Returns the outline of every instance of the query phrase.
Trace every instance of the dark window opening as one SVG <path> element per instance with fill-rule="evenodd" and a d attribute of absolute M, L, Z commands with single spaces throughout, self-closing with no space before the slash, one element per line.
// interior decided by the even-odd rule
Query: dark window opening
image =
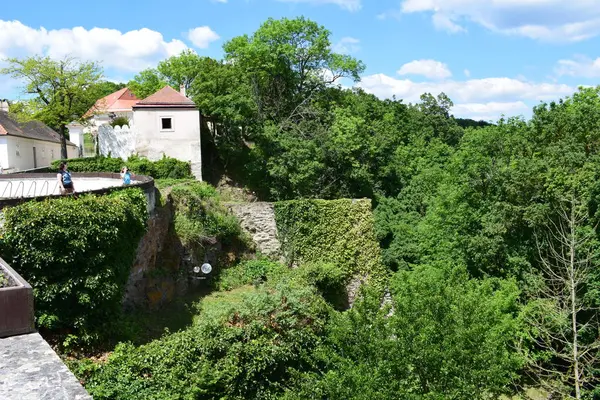
<path fill-rule="evenodd" d="M 168 130 L 172 129 L 172 119 L 170 118 L 161 118 L 161 129 L 164 130 Z"/>

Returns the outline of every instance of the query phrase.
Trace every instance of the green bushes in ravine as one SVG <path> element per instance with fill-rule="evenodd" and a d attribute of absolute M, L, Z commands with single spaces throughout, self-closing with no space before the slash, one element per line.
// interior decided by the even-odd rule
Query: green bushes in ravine
<path fill-rule="evenodd" d="M 328 306 L 315 292 L 314 288 L 288 274 L 276 279 L 269 275 L 269 265 L 263 271 L 272 278 L 255 286 L 242 286 L 228 292 L 218 292 L 203 299 L 198 305 L 196 323 L 184 331 L 165 336 L 161 339 L 139 347 L 128 344 L 119 345 L 110 356 L 106 365 L 78 369 L 86 375 L 79 377 L 86 380 L 86 387 L 95 399 L 167 399 L 226 398 L 230 399 L 271 398 L 282 392 L 294 372 L 312 369 L 312 353 L 321 342 L 328 315 Z"/>

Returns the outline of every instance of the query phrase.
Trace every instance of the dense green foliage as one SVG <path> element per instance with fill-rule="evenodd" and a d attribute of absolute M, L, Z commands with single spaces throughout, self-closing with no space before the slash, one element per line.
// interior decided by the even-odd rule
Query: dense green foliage
<path fill-rule="evenodd" d="M 79 367 L 78 372 L 92 395 L 99 399 L 286 398 L 305 399 L 348 398 L 484 398 L 506 391 L 521 361 L 509 351 L 516 338 L 515 300 L 517 293 L 514 284 L 480 283 L 467 277 L 464 271 L 444 272 L 438 269 L 423 269 L 413 275 L 400 274 L 393 279 L 392 302 L 395 312 L 392 317 L 386 317 L 387 309 L 381 309 L 378 295 L 369 294 L 347 313 L 336 312 L 324 302 L 318 286 L 325 287 L 338 282 L 339 272 L 329 266 L 290 269 L 266 260 L 253 260 L 229 269 L 219 279 L 218 286 L 229 291 L 214 293 L 199 302 L 196 321 L 191 327 L 143 346 L 119 345 L 105 365 Z"/>
<path fill-rule="evenodd" d="M 228 213 L 220 203 L 218 194 L 215 188 L 203 182 L 190 182 L 173 186 L 170 193 L 175 211 L 175 230 L 179 238 L 184 244 L 201 249 L 206 245 L 212 243 L 213 239 L 224 245 L 230 245 L 239 240 L 243 241 L 242 231 L 236 217 Z"/>
<path fill-rule="evenodd" d="M 86 386 L 95 399 L 173 399 L 218 398 L 244 399 L 249 398 L 270 398 L 274 393 L 281 392 L 293 369 L 305 370 L 310 363 L 312 351 L 320 342 L 327 313 L 327 306 L 315 293 L 313 288 L 287 274 L 276 280 L 270 280 L 256 288 L 245 286 L 226 293 L 217 293 L 202 300 L 198 308 L 199 316 L 193 326 L 182 332 L 166 336 L 162 339 L 137 348 L 130 345 L 120 345 L 110 357 L 107 364 L 91 375 Z"/>
<path fill-rule="evenodd" d="M 3 228 L 2 255 L 33 286 L 37 327 L 70 333 L 64 344 L 75 338 L 88 342 L 110 333 L 105 330 L 119 317 L 125 287 L 135 255 L 138 242 L 144 233 L 147 216 L 145 195 L 137 189 L 128 189 L 105 196 L 84 195 L 78 198 L 68 198 L 52 199 L 41 202 L 30 202 L 4 209 L 5 222 Z"/>
<path fill-rule="evenodd" d="M 381 308 L 380 297 L 369 293 L 348 312 L 335 315 L 329 325 L 325 344 L 314 353 L 321 367 L 319 371 L 297 375 L 297 386 L 287 392 L 285 399 L 390 399 L 395 398 L 418 399 L 487 399 L 509 391 L 522 361 L 513 351 L 517 338 L 516 299 L 518 292 L 515 285 L 509 283 L 479 282 L 470 278 L 462 269 L 448 270 L 425 266 L 410 272 L 398 272 L 392 280 L 390 306 L 394 313 L 390 316 L 388 307 Z"/>
<path fill-rule="evenodd" d="M 339 267 L 344 273 L 347 280 L 353 277 L 374 281 L 381 287 L 386 275 L 381 259 L 380 249 L 375 236 L 370 200 L 358 200 L 342 199 L 329 201 L 319 200 L 294 200 L 275 203 L 275 215 L 279 237 L 286 260 L 291 265 L 311 263 L 331 263 Z"/>
<path fill-rule="evenodd" d="M 183 179 L 192 177 L 190 164 L 173 158 L 164 156 L 163 158 L 157 161 L 151 161 L 145 158 L 135 156 L 131 156 L 126 160 L 119 158 L 99 156 L 90 158 L 68 159 L 68 167 L 71 172 L 111 172 L 115 173 L 120 172 L 123 166 L 127 166 L 131 173 L 151 176 L 156 179 Z M 52 171 L 57 171 L 61 160 L 55 160 L 50 167 Z"/>

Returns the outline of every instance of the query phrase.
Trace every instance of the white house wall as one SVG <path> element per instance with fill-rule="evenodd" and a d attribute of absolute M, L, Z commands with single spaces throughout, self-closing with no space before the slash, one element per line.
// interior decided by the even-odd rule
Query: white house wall
<path fill-rule="evenodd" d="M 44 141 L 12 136 L 7 136 L 3 138 L 6 142 L 6 157 L 2 157 L 3 163 L 2 168 L 6 170 L 20 171 L 34 168 L 33 148 L 36 147 L 36 154 L 37 168 L 50 166 L 52 161 L 61 158 L 61 151 L 59 143 Z M 78 154 L 77 148 L 73 146 L 67 146 L 67 153 L 69 158 L 75 158 Z M 8 165 L 4 166 L 4 160 L 6 160 Z M 0 156 L 2 150 L 0 145 Z"/>
<path fill-rule="evenodd" d="M 8 169 L 9 162 L 8 161 L 7 137 L 0 137 L 0 167 L 3 169 Z"/>
<path fill-rule="evenodd" d="M 155 109 L 135 109 L 134 114 L 134 121 L 135 131 L 137 135 L 135 147 L 138 154 L 152 160 L 160 160 L 164 155 L 192 163 L 192 173 L 201 181 L 200 123 L 200 115 L 198 110 L 190 109 L 163 109 L 157 108 Z M 172 130 L 161 130 L 161 120 L 164 116 L 172 118 Z"/>

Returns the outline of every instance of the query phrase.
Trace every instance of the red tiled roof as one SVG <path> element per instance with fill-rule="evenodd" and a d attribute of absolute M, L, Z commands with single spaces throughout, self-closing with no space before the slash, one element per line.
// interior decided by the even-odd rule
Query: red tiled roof
<path fill-rule="evenodd" d="M 104 113 L 114 111 L 122 111 L 131 110 L 132 108 L 139 100 L 127 87 L 122 89 L 96 101 L 96 102 L 84 115 L 86 118 L 98 113 Z"/>
<path fill-rule="evenodd" d="M 157 107 L 164 108 L 197 108 L 193 101 L 177 91 L 170 86 L 165 86 L 160 90 L 134 105 L 134 108 L 153 108 Z"/>

